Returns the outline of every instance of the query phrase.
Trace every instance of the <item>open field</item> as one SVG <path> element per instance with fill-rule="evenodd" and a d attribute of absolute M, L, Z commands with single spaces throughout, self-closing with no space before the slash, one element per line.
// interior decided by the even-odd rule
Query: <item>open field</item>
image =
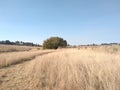
<path fill-rule="evenodd" d="M 1 43 L 0 48 L 0 53 L 7 52 L 11 52 L 24 51 L 28 51 L 32 49 L 40 49 L 40 47 L 36 47 L 28 46 L 24 46 L 10 45 L 2 45 Z"/>
<path fill-rule="evenodd" d="M 9 53 L 11 52 L 7 53 L 0 54 L 0 68 L 3 67 L 4 67 L 15 64 L 21 62 L 33 59 L 37 56 L 43 54 L 51 52 L 53 50 L 44 50 L 46 51 L 42 50 L 37 50 L 39 51 L 31 51 L 17 52 L 13 52 Z"/>
<path fill-rule="evenodd" d="M 17 64 L 11 66 L 11 64 L 6 67 L 7 68 L 3 67 L 0 69 L 0 90 L 120 90 L 120 46 L 95 46 L 93 47 L 84 47 L 68 49 L 48 50 L 40 50 L 20 52 L 15 52 L 11 53 L 1 54 L 0 60 L 4 62 L 3 57 L 5 57 L 7 62 L 8 61 L 13 62 L 18 59 L 20 60 L 24 60 L 23 57 L 26 58 L 30 57 L 32 60 L 23 62 L 15 63 Z M 32 55 L 37 56 L 33 59 L 31 57 Z M 1 65 L 4 65 L 3 62 L 0 62 Z M 17 58 L 16 60 L 16 56 L 18 56 Z M 11 59 L 8 58 L 12 57 L 11 58 Z M 50 53 L 45 53 L 48 52 Z"/>

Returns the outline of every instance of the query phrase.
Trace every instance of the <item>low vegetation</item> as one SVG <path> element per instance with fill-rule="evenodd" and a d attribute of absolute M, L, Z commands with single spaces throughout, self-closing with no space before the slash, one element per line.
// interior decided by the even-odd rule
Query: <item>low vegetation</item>
<path fill-rule="evenodd" d="M 50 54 L 38 57 L 33 61 L 31 63 L 28 69 L 29 73 L 30 78 L 31 76 L 30 85 L 32 90 L 120 90 L 120 52 L 114 53 L 109 52 L 100 47 L 101 48 L 90 48 L 72 49 L 64 50 Z"/>
<path fill-rule="evenodd" d="M 112 45 L 114 46 L 82 46 L 78 48 L 71 48 L 52 50 L 42 50 L 37 48 L 29 51 L 15 52 L 1 53 L 0 56 L 0 68 L 1 66 L 0 73 L 0 89 L 3 90 L 120 90 L 120 46 L 116 45 Z M 3 68 L 6 66 L 10 66 L 11 67 L 5 68 Z M 23 61 L 28 60 L 30 61 L 25 62 Z"/>
<path fill-rule="evenodd" d="M 51 52 L 53 50 L 38 50 L 32 51 L 31 49 L 31 51 L 17 52 L 4 53 L 0 54 L 0 68 L 12 65 L 18 63 L 22 62 L 23 61 L 34 59 L 36 56 Z"/>
<path fill-rule="evenodd" d="M 24 51 L 28 51 L 34 48 L 35 47 L 26 46 L 22 46 L 10 45 L 0 45 L 0 53 L 7 52 L 11 52 Z"/>

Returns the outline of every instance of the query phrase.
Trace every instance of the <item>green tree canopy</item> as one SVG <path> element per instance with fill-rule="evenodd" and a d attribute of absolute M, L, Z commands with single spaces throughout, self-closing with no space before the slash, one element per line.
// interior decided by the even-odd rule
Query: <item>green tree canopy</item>
<path fill-rule="evenodd" d="M 57 49 L 59 47 L 66 47 L 67 45 L 67 41 L 62 38 L 58 37 L 52 37 L 44 41 L 43 45 L 43 49 Z"/>

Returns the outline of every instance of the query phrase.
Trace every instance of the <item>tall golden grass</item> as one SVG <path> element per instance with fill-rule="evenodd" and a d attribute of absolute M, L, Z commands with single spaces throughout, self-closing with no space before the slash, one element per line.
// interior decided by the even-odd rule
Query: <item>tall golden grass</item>
<path fill-rule="evenodd" d="M 23 51 L 28 51 L 32 49 L 38 49 L 38 47 L 27 46 L 23 46 L 11 45 L 0 45 L 0 53 L 6 52 L 10 52 Z M 40 48 L 40 47 L 39 46 L 39 48 Z"/>
<path fill-rule="evenodd" d="M 5 45 L 1 44 L 0 47 L 0 53 L 13 52 L 23 51 L 36 50 L 41 50 L 42 48 L 41 47 L 29 46 L 24 46 L 10 45 Z"/>
<path fill-rule="evenodd" d="M 32 61 L 30 65 L 27 67 L 28 73 L 29 78 L 30 76 L 30 86 L 31 90 L 120 90 L 120 53 L 116 51 L 117 53 L 112 53 L 105 50 L 96 49 L 94 50 L 90 48 L 88 49 L 68 49 L 42 56 L 37 57 L 34 61 Z"/>
<path fill-rule="evenodd" d="M 28 60 L 33 59 L 37 56 L 40 55 L 51 52 L 53 50 L 32 50 L 30 51 L 26 51 L 22 52 L 24 51 L 20 52 L 14 52 L 4 53 L 0 54 L 0 68 L 11 65 L 24 61 Z"/>

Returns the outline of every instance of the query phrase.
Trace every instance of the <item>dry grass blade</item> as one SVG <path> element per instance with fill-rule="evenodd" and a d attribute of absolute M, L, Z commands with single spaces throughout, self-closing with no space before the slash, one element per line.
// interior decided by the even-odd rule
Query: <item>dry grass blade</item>
<path fill-rule="evenodd" d="M 37 59 L 33 61 L 28 69 L 29 73 L 29 76 L 32 77 L 31 80 L 31 86 L 30 84 L 32 90 L 120 90 L 120 69 L 119 71 L 120 65 L 120 60 L 119 62 L 120 57 L 119 54 L 114 54 L 103 52 L 99 52 L 91 50 L 81 49 L 83 50 L 71 49 L 73 50 L 68 50 L 54 53 L 36 58 Z"/>
<path fill-rule="evenodd" d="M 51 52 L 53 50 L 49 51 L 51 50 L 47 50 L 43 51 L 45 50 L 42 50 L 38 51 L 31 51 L 27 52 L 29 51 L 22 52 L 18 52 L 6 53 L 0 54 L 0 68 L 3 67 L 15 64 L 23 61 L 30 60 L 34 58 L 39 55 Z"/>

